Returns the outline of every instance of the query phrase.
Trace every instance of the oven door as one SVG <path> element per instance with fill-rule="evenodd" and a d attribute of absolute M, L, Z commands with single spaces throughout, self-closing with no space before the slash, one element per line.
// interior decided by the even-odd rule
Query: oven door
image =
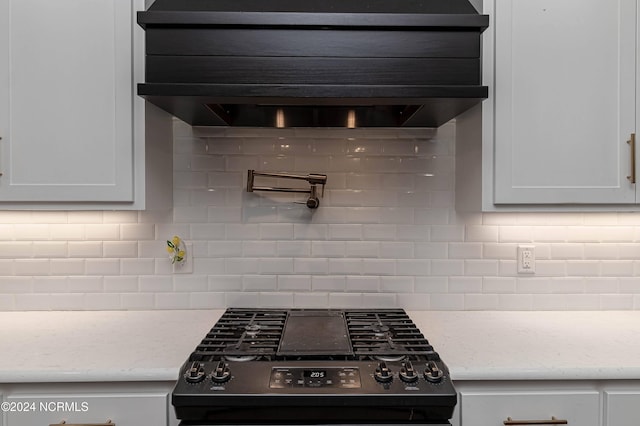
<path fill-rule="evenodd" d="M 237 426 L 239 425 L 228 425 L 216 423 L 206 423 L 198 422 L 183 421 L 179 423 L 179 426 Z M 423 425 L 434 426 L 451 426 L 451 423 L 447 422 L 443 423 L 439 422 L 434 423 L 428 422 L 424 423 L 420 423 Z M 347 423 L 343 424 L 339 424 L 313 425 L 316 426 L 349 426 L 360 425 L 358 424 L 350 424 Z M 384 426 L 415 426 L 415 424 L 407 425 L 409 424 L 386 424 L 385 422 Z M 285 426 L 308 426 L 310 425 L 304 424 L 288 424 Z M 263 424 L 265 425 L 257 424 L 250 426 L 275 426 L 272 424 Z"/>

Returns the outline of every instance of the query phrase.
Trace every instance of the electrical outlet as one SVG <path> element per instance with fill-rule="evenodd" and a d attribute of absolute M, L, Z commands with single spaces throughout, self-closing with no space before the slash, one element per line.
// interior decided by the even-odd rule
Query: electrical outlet
<path fill-rule="evenodd" d="M 193 253 L 192 255 L 193 247 L 193 243 L 184 243 L 185 247 L 185 254 L 184 261 L 179 263 L 177 262 L 172 265 L 174 274 L 189 274 L 193 273 Z"/>
<path fill-rule="evenodd" d="M 517 249 L 517 272 L 520 274 L 535 274 L 535 246 L 531 245 L 520 245 Z"/>

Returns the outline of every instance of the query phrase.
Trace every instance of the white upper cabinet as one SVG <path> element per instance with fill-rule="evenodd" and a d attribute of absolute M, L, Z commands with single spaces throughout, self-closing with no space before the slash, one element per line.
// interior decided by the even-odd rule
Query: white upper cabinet
<path fill-rule="evenodd" d="M 626 142 L 635 130 L 635 80 L 636 0 L 587 1 L 583 0 L 495 0 L 495 74 L 493 82 L 495 99 L 495 203 L 636 203 L 635 188 L 625 177 L 631 173 L 630 149 Z"/>
<path fill-rule="evenodd" d="M 627 142 L 636 131 L 637 0 L 484 0 L 484 12 L 491 16 L 490 27 L 484 32 L 483 61 L 484 84 L 490 86 L 490 97 L 482 105 L 482 153 L 474 153 L 483 162 L 473 170 L 471 156 L 462 152 L 458 186 L 471 185 L 467 190 L 470 197 L 481 193 L 483 210 L 515 209 L 526 210 L 528 205 L 564 207 L 593 205 L 613 209 L 640 203 L 637 186 L 626 177 L 632 175 L 632 148 Z M 478 135 L 480 122 L 465 116 L 460 120 L 463 136 L 477 140 L 459 140 L 458 153 L 480 142 L 467 125 L 473 121 Z M 483 181 L 482 189 L 473 179 L 481 177 Z"/>
<path fill-rule="evenodd" d="M 132 2 L 116 0 L 0 0 L 0 138 L 0 202 L 134 202 L 133 56 Z"/>

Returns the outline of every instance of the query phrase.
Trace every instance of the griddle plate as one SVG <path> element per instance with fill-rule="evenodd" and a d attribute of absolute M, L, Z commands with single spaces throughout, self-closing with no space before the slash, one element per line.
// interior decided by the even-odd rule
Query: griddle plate
<path fill-rule="evenodd" d="M 353 352 L 343 311 L 320 311 L 305 310 L 301 311 L 290 311 L 284 329 L 277 355 L 288 356 L 315 356 L 320 355 L 343 356 L 352 356 Z"/>

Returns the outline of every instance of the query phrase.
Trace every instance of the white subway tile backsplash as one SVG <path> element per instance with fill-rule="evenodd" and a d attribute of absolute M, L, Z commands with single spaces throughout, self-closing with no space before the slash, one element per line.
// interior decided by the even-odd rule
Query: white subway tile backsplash
<path fill-rule="evenodd" d="M 187 293 L 156 293 L 155 296 L 155 300 L 154 305 L 155 309 L 189 309 L 191 304 L 191 295 Z"/>
<path fill-rule="evenodd" d="M 13 262 L 13 266 L 14 274 L 18 276 L 33 276 L 50 275 L 51 271 L 51 261 L 47 259 L 18 259 Z"/>
<path fill-rule="evenodd" d="M 242 287 L 243 277 L 240 275 L 219 275 L 215 276 L 208 276 L 208 287 L 209 291 L 214 292 L 234 292 L 241 291 Z"/>
<path fill-rule="evenodd" d="M 640 279 L 635 277 L 631 278 L 619 278 L 619 289 L 620 293 L 627 294 L 631 293 L 632 294 L 640 294 Z M 606 291 L 606 293 L 614 293 L 611 291 Z"/>
<path fill-rule="evenodd" d="M 362 294 L 358 293 L 329 293 L 329 307 L 338 308 L 363 308 L 363 299 Z"/>
<path fill-rule="evenodd" d="M 100 258 L 106 255 L 104 251 L 104 243 L 100 241 L 70 241 L 67 243 L 61 243 L 66 244 L 68 252 L 68 257 L 73 258 Z M 122 257 L 119 255 L 109 256 L 107 257 Z M 136 247 L 136 251 L 135 255 L 137 255 L 137 244 Z M 126 258 L 127 256 L 121 256 Z"/>
<path fill-rule="evenodd" d="M 120 260 L 121 264 L 121 273 L 124 275 L 153 275 L 155 270 L 155 259 L 131 259 L 125 258 Z"/>
<path fill-rule="evenodd" d="M 346 276 L 346 291 L 351 292 L 375 292 L 380 291 L 380 283 L 381 277 L 377 276 Z"/>
<path fill-rule="evenodd" d="M 119 240 L 120 234 L 120 225 L 116 224 L 85 224 L 85 240 L 98 240 L 102 241 L 107 240 L 113 241 L 114 240 Z"/>
<path fill-rule="evenodd" d="M 464 241 L 465 230 L 465 226 L 455 225 L 444 225 L 442 226 L 432 226 L 430 236 L 431 234 L 431 241 L 436 242 L 460 242 Z"/>
<path fill-rule="evenodd" d="M 155 298 L 153 293 L 126 293 L 121 295 L 121 299 L 122 309 L 129 310 L 148 310 L 156 308 L 155 303 Z"/>
<path fill-rule="evenodd" d="M 465 309 L 464 300 L 464 294 L 443 294 L 435 293 L 430 295 L 430 309 L 433 310 L 453 310 L 453 311 Z"/>
<path fill-rule="evenodd" d="M 315 241 L 311 243 L 311 256 L 323 258 L 344 257 L 346 253 L 346 249 L 347 243 L 340 241 Z"/>
<path fill-rule="evenodd" d="M 105 241 L 102 246 L 105 257 L 112 257 L 129 258 L 133 258 L 138 256 L 138 243 L 134 241 Z"/>
<path fill-rule="evenodd" d="M 277 290 L 278 284 L 277 277 L 272 275 L 269 276 L 265 275 L 245 275 L 242 282 L 243 290 L 251 292 L 260 291 L 273 291 Z"/>
<path fill-rule="evenodd" d="M 248 308 L 260 306 L 260 294 L 258 293 L 231 292 L 226 292 L 225 295 L 225 305 L 231 307 L 244 308 Z"/>
<path fill-rule="evenodd" d="M 5 240 L 12 239 L 27 241 L 40 240 L 47 240 L 51 239 L 51 230 L 49 224 L 16 224 L 14 225 L 6 225 L 2 228 L 0 228 L 0 237 Z"/>
<path fill-rule="evenodd" d="M 87 294 L 83 294 L 82 299 L 82 306 L 87 310 L 113 310 L 115 305 L 119 307 L 122 305 L 121 299 L 121 295 L 117 294 L 93 293 L 89 293 Z M 73 306 L 71 309 L 75 309 Z"/>
<path fill-rule="evenodd" d="M 551 265 L 552 263 L 558 267 L 548 271 L 547 269 L 546 275 L 551 276 L 557 276 L 558 274 L 557 270 L 566 266 L 566 273 L 570 276 L 601 276 L 601 264 L 599 261 L 589 260 L 570 260 L 566 262 L 559 261 L 547 262 L 537 262 L 538 264 Z"/>
<path fill-rule="evenodd" d="M 281 275 L 277 277 L 277 284 L 278 290 L 291 291 L 301 291 L 305 292 L 311 290 L 312 286 L 311 275 Z"/>
<path fill-rule="evenodd" d="M 431 260 L 431 274 L 435 276 L 460 276 L 464 275 L 464 260 L 439 259 Z"/>
<path fill-rule="evenodd" d="M 533 302 L 533 295 L 527 294 L 498 294 L 498 305 L 497 310 L 521 311 L 525 311 L 532 310 Z"/>
<path fill-rule="evenodd" d="M 346 291 L 346 276 L 308 276 L 311 281 L 311 291 L 329 292 Z"/>
<path fill-rule="evenodd" d="M 396 264 L 395 260 L 391 259 L 362 259 L 362 273 L 366 275 L 380 275 L 378 276 L 394 275 L 396 272 Z"/>
<path fill-rule="evenodd" d="M 625 277 L 632 276 L 634 273 L 635 266 L 633 261 L 627 260 L 611 260 L 613 261 L 601 262 L 600 269 L 603 276 Z"/>
<path fill-rule="evenodd" d="M 459 277 L 453 276 L 449 278 L 449 284 L 448 288 L 450 293 L 482 293 L 482 277 Z"/>
<path fill-rule="evenodd" d="M 341 258 L 329 258 L 328 261 L 328 268 L 329 274 L 336 275 L 358 275 L 363 273 L 363 259 Z"/>
<path fill-rule="evenodd" d="M 640 213 L 457 213 L 454 208 L 455 122 L 434 129 L 196 129 L 176 120 L 174 131 L 174 206 L 173 210 L 130 212 L 106 211 L 0 211 L 0 310 L 97 309 L 218 309 L 226 307 L 403 307 L 408 309 L 471 310 L 640 309 Z M 320 208 L 313 211 L 295 202 L 305 201 L 305 194 L 245 193 L 246 169 L 258 170 L 327 173 L 328 181 Z M 174 274 L 166 249 L 166 241 L 176 235 L 192 244 L 193 274 Z M 525 243 L 536 247 L 536 273 L 530 277 L 516 273 L 516 248 Z M 263 178 L 264 184 L 308 188 L 307 182 Z"/>
<path fill-rule="evenodd" d="M 294 297 L 293 306 L 297 308 L 325 308 L 329 306 L 329 294 L 322 292 L 318 292 L 314 293 L 294 293 L 293 299 Z"/>
<path fill-rule="evenodd" d="M 290 258 L 275 258 L 271 259 L 260 259 L 260 274 L 290 274 L 294 272 L 294 260 Z"/>
<path fill-rule="evenodd" d="M 68 277 L 68 291 L 72 293 L 104 293 L 105 291 L 104 282 L 102 277 Z M 34 292 L 38 292 L 37 289 L 34 288 Z M 33 281 L 35 285 L 37 279 Z"/>
<path fill-rule="evenodd" d="M 634 309 L 634 298 L 630 298 L 628 295 L 620 294 L 599 294 L 600 305 L 598 309 L 605 310 L 629 310 Z"/>
<path fill-rule="evenodd" d="M 107 224 L 112 223 L 121 225 L 128 224 L 136 224 L 138 221 L 138 211 L 103 211 L 103 223 Z"/>
<path fill-rule="evenodd" d="M 412 277 L 394 276 L 396 277 L 380 277 L 380 291 L 386 293 L 414 293 L 414 278 Z"/>
<path fill-rule="evenodd" d="M 89 274 L 85 267 L 86 261 L 83 259 L 50 259 L 50 272 L 52 275 L 63 276 L 76 276 L 85 275 L 85 273 Z"/>
<path fill-rule="evenodd" d="M 105 292 L 110 293 L 136 293 L 139 289 L 139 285 L 138 278 L 134 276 L 108 276 L 103 278 Z"/>
<path fill-rule="evenodd" d="M 470 259 L 464 261 L 464 267 L 465 275 L 470 276 L 494 276 L 498 275 L 499 267 L 499 262 L 495 260 Z"/>
<path fill-rule="evenodd" d="M 501 226 L 499 229 L 499 242 L 504 243 L 519 243 L 532 242 L 534 233 L 532 227 L 524 226 Z"/>
<path fill-rule="evenodd" d="M 396 262 L 396 274 L 399 276 L 424 276 L 429 275 L 431 269 L 431 265 L 429 261 L 425 259 L 397 259 Z"/>
<path fill-rule="evenodd" d="M 33 256 L 33 243 L 29 242 L 23 242 L 8 241 L 4 242 L 0 242 L 0 258 L 12 259 L 19 258 L 29 258 Z"/>
<path fill-rule="evenodd" d="M 200 293 L 196 292 L 190 294 L 190 302 L 189 307 L 193 309 L 223 309 L 226 307 L 225 298 L 225 293 Z"/>
<path fill-rule="evenodd" d="M 294 293 L 286 292 L 279 292 L 277 293 L 259 293 L 259 299 L 258 306 L 269 308 L 279 308 L 283 306 L 294 306 Z"/>
<path fill-rule="evenodd" d="M 397 237 L 397 226 L 392 224 L 369 224 L 365 225 L 357 225 L 362 227 L 362 231 L 363 239 L 367 240 L 376 241 L 384 241 L 395 240 Z"/>
<path fill-rule="evenodd" d="M 418 293 L 404 294 L 402 293 L 397 295 L 397 304 L 403 307 L 408 310 L 430 310 L 430 294 L 422 294 Z"/>
<path fill-rule="evenodd" d="M 500 299 L 499 295 L 491 294 L 466 294 L 464 300 L 465 310 L 498 310 L 500 303 Z"/>

